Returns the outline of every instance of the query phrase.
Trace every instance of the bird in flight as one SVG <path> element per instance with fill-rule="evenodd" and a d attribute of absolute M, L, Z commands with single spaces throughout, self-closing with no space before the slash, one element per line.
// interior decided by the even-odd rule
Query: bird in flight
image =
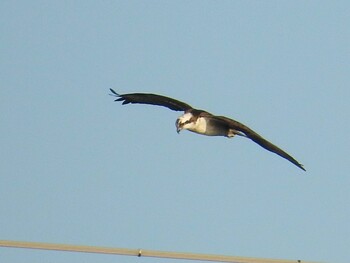
<path fill-rule="evenodd" d="M 200 134 L 210 136 L 224 136 L 230 138 L 236 135 L 248 138 L 267 150 L 272 152 L 284 158 L 303 170 L 306 171 L 302 164 L 301 164 L 290 155 L 275 145 L 265 139 L 253 130 L 241 123 L 232 119 L 222 116 L 216 116 L 206 111 L 194 108 L 186 103 L 177 100 L 172 98 L 160 95 L 147 93 L 141 93 L 119 94 L 112 89 L 109 90 L 113 93 L 109 94 L 118 98 L 114 101 L 122 101 L 122 105 L 131 103 L 142 104 L 148 104 L 152 105 L 163 106 L 175 111 L 182 111 L 185 113 L 176 119 L 176 128 L 178 133 L 182 130 L 188 130 Z"/>

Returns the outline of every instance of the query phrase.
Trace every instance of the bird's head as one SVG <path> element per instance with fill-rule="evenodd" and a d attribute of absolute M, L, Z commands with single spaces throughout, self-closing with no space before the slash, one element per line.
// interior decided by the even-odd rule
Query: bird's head
<path fill-rule="evenodd" d="M 186 113 L 182 115 L 176 120 L 176 125 L 177 133 L 180 133 L 181 130 L 186 129 L 191 129 L 191 128 L 193 125 L 193 115 L 190 113 Z"/>

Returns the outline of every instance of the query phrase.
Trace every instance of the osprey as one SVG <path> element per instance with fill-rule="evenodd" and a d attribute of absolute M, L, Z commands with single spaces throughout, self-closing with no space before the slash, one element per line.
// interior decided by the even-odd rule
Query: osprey
<path fill-rule="evenodd" d="M 217 116 L 203 110 L 196 109 L 185 103 L 172 98 L 155 94 L 145 93 L 141 93 L 119 94 L 112 89 L 109 90 L 114 94 L 110 94 L 118 98 L 114 101 L 122 101 L 122 105 L 131 103 L 146 104 L 163 106 L 175 111 L 182 111 L 185 113 L 176 120 L 176 128 L 178 133 L 184 129 L 200 134 L 210 136 L 224 136 L 230 138 L 236 135 L 248 138 L 267 150 L 272 152 L 284 158 L 305 171 L 306 171 L 302 165 L 290 155 L 275 145 L 265 139 L 253 130 L 241 123 L 232 119 L 222 116 Z"/>

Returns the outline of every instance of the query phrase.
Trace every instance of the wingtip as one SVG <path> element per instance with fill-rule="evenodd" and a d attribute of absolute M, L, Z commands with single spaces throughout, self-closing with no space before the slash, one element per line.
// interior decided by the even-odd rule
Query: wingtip
<path fill-rule="evenodd" d="M 114 94 L 110 94 L 108 95 L 115 96 L 119 97 L 120 95 L 115 91 L 111 88 L 110 87 L 110 91 Z"/>
<path fill-rule="evenodd" d="M 301 169 L 306 172 L 306 169 L 305 169 L 303 164 L 298 163 L 297 166 Z"/>

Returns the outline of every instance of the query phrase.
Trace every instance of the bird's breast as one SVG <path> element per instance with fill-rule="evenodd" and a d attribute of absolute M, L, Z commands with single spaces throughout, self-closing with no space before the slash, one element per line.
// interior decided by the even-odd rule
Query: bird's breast
<path fill-rule="evenodd" d="M 218 122 L 210 118 L 200 117 L 199 117 L 192 127 L 189 127 L 189 130 L 193 132 L 209 136 L 227 136 L 227 128 L 223 126 Z"/>
<path fill-rule="evenodd" d="M 187 129 L 189 130 L 196 133 L 202 134 L 206 134 L 207 128 L 207 122 L 205 118 L 201 117 L 200 117 Z"/>

